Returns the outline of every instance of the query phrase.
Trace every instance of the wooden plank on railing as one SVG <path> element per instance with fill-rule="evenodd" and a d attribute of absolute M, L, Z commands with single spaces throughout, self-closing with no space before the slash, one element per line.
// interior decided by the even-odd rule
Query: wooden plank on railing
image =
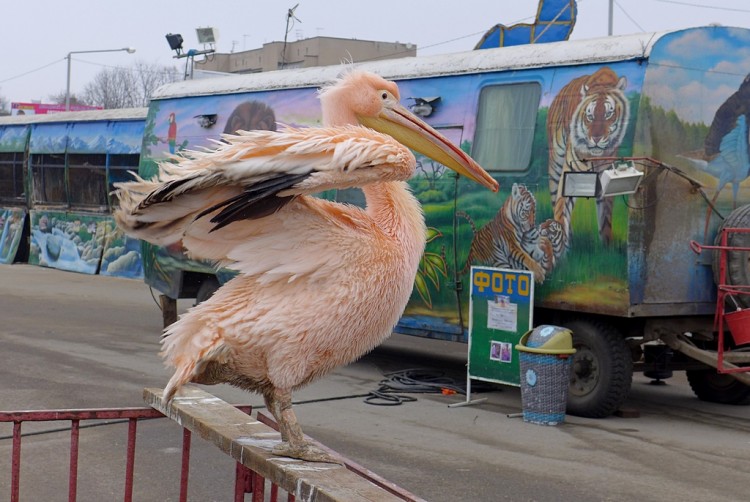
<path fill-rule="evenodd" d="M 144 399 L 147 404 L 160 411 L 184 427 L 213 443 L 238 462 L 295 495 L 297 500 L 315 502 L 397 501 L 401 499 L 338 464 L 309 462 L 272 455 L 271 449 L 280 442 L 279 433 L 220 399 L 196 387 L 186 385 L 175 398 L 166 406 L 162 399 L 162 389 L 144 388 Z"/>

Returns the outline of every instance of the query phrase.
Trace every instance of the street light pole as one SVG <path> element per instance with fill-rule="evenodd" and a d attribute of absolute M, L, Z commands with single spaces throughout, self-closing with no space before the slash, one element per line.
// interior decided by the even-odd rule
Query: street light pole
<path fill-rule="evenodd" d="M 72 54 L 94 53 L 113 52 L 117 52 L 124 51 L 130 54 L 134 53 L 136 50 L 130 46 L 125 48 L 116 49 L 96 50 L 76 51 L 72 51 L 68 53 L 66 57 L 67 61 L 67 76 L 65 100 L 65 111 L 70 111 L 70 91 L 71 69 Z"/>

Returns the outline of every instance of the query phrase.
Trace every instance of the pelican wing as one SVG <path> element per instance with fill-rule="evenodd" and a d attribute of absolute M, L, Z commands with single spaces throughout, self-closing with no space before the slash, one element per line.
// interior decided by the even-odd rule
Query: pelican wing
<path fill-rule="evenodd" d="M 260 219 L 250 220 L 239 220 L 230 225 L 215 230 L 209 219 L 199 219 L 187 228 L 183 238 L 183 245 L 191 255 L 214 261 L 220 265 L 248 275 L 258 276 L 262 283 L 278 281 L 289 282 L 301 276 L 313 279 L 329 280 L 347 269 L 346 262 L 372 263 L 372 258 L 369 254 L 382 247 L 382 241 L 386 240 L 382 231 L 362 208 L 339 204 L 307 196 L 299 196 L 280 210 Z"/>
<path fill-rule="evenodd" d="M 212 232 L 239 220 L 264 218 L 274 213 L 299 195 L 315 193 L 330 189 L 355 187 L 375 182 L 405 179 L 413 168 L 415 161 L 410 151 L 391 137 L 360 126 L 345 126 L 328 128 L 286 129 L 280 132 L 262 131 L 242 131 L 235 135 L 225 135 L 214 150 L 188 152 L 189 157 L 173 159 L 178 161 L 161 163 L 157 178 L 117 184 L 116 194 L 120 201 L 120 208 L 115 214 L 116 221 L 126 233 L 159 245 L 165 245 L 179 241 L 194 222 L 208 218 L 213 225 Z"/>

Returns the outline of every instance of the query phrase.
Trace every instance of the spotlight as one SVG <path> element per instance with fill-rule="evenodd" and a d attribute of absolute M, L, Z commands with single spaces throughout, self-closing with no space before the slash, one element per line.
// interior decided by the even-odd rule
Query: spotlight
<path fill-rule="evenodd" d="M 170 33 L 165 36 L 170 47 L 170 49 L 176 51 L 178 55 L 182 52 L 183 37 L 179 34 L 174 34 Z"/>
<path fill-rule="evenodd" d="M 635 193 L 644 175 L 634 167 L 633 161 L 620 161 L 613 163 L 612 167 L 602 172 L 600 176 L 600 190 L 601 196 L 606 197 L 629 194 Z"/>
<path fill-rule="evenodd" d="M 591 171 L 582 172 L 564 171 L 562 180 L 563 186 L 562 195 L 566 197 L 594 197 L 598 195 L 598 173 Z"/>
<path fill-rule="evenodd" d="M 203 45 L 214 44 L 218 38 L 217 34 L 217 30 L 211 27 L 207 27 L 205 28 L 196 28 L 196 34 L 198 39 L 198 43 Z"/>

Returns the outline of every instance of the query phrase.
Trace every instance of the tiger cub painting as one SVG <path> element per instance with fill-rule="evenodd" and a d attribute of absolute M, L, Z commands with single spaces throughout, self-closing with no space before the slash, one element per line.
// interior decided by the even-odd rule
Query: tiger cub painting
<path fill-rule="evenodd" d="M 586 171 L 593 167 L 599 169 L 603 168 L 604 163 L 586 164 L 583 159 L 613 156 L 623 140 L 630 114 L 629 103 L 625 94 L 627 80 L 605 66 L 590 75 L 581 76 L 571 81 L 561 89 L 551 104 L 548 112 L 547 127 L 549 153 L 548 164 L 549 186 L 555 221 L 561 224 L 568 245 L 570 241 L 571 217 L 576 199 L 561 196 L 561 179 L 564 171 Z M 597 215 L 600 237 L 603 243 L 610 244 L 612 236 L 611 222 L 612 198 L 597 199 Z"/>
<path fill-rule="evenodd" d="M 468 214 L 461 212 L 456 213 L 467 219 L 474 233 L 467 261 L 462 273 L 466 273 L 473 263 L 519 270 L 528 270 L 533 272 L 535 281 L 540 283 L 544 281 L 566 249 L 565 237 L 560 224 L 551 220 L 547 220 L 537 227 L 535 222 L 536 214 L 536 199 L 526 186 L 521 184 L 513 184 L 510 196 L 506 198 L 502 207 L 489 223 L 478 230 Z"/>

